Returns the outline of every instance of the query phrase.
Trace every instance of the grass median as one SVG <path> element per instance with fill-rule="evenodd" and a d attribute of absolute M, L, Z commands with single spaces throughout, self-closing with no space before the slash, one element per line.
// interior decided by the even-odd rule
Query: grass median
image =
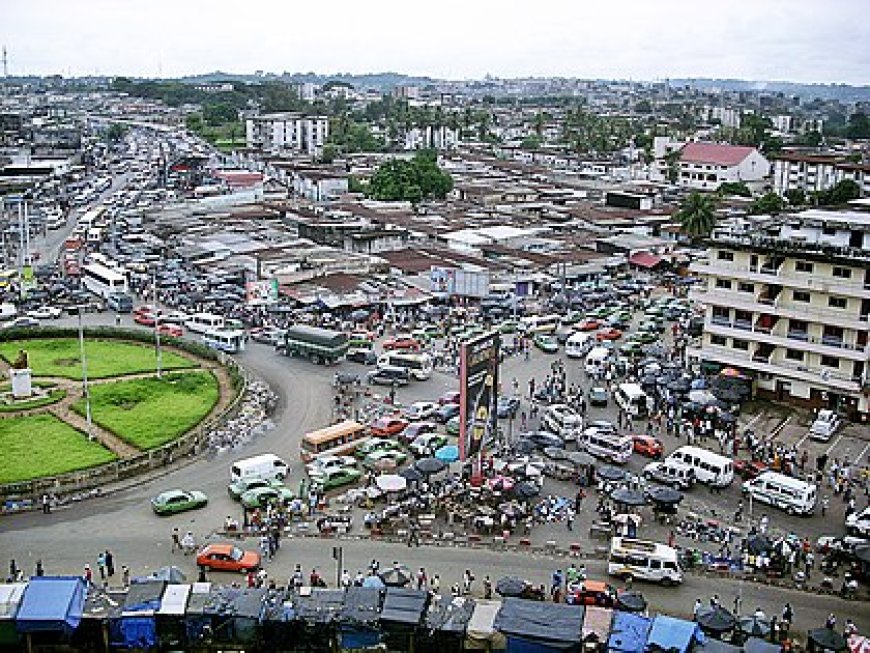
<path fill-rule="evenodd" d="M 178 437 L 195 426 L 206 417 L 218 401 L 220 392 L 217 380 L 211 372 L 166 373 L 161 379 L 155 378 L 125 380 L 93 386 L 90 390 L 92 416 L 94 421 L 130 444 L 142 450 L 148 450 L 162 445 Z M 85 401 L 79 400 L 72 408 L 81 415 L 85 414 Z"/>
<path fill-rule="evenodd" d="M 23 417 L 0 419 L 0 449 L 3 453 L 3 461 L 0 465 L 0 483 L 14 483 L 89 468 L 116 460 L 115 455 L 97 442 L 90 442 L 85 435 L 52 415 L 41 414 Z"/>
<path fill-rule="evenodd" d="M 27 351 L 31 370 L 34 376 L 48 376 L 81 379 L 82 371 L 79 341 L 73 338 L 48 338 L 44 339 L 18 340 L 0 343 L 0 355 L 10 364 L 15 361 L 21 348 Z M 153 347 L 130 342 L 103 340 L 85 340 L 88 378 L 95 379 L 149 372 L 156 370 L 156 355 Z M 162 354 L 162 365 L 164 370 L 187 369 L 197 367 L 197 362 L 165 350 Z"/>

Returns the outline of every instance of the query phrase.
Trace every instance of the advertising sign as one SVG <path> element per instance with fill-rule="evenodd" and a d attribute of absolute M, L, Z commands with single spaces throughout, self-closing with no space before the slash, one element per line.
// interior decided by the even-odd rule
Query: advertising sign
<path fill-rule="evenodd" d="M 490 292 L 490 273 L 485 270 L 470 270 L 432 266 L 430 270 L 430 292 L 453 296 L 482 298 L 487 296 Z"/>
<path fill-rule="evenodd" d="M 455 288 L 455 276 L 456 270 L 451 268 L 432 266 L 430 270 L 430 290 L 434 293 L 453 295 Z"/>
<path fill-rule="evenodd" d="M 246 282 L 246 301 L 248 305 L 262 305 L 277 302 L 278 298 L 278 283 L 276 279 L 263 281 L 252 281 Z"/>
<path fill-rule="evenodd" d="M 485 444 L 495 438 L 497 422 L 496 406 L 498 386 L 499 348 L 500 342 L 498 332 L 494 332 L 465 341 L 461 346 L 460 355 L 460 426 L 459 441 L 460 459 L 465 461 L 480 453 Z"/>

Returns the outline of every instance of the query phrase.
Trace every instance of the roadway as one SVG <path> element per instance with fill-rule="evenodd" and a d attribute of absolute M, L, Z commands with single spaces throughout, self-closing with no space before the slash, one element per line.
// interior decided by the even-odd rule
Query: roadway
<path fill-rule="evenodd" d="M 277 391 L 280 400 L 274 416 L 275 428 L 239 450 L 204 457 L 157 478 L 46 514 L 34 513 L 3 517 L 0 532 L 0 550 L 26 570 L 32 570 L 37 559 L 43 560 L 47 573 L 80 573 L 85 562 L 94 565 L 98 553 L 108 548 L 114 552 L 117 567 L 128 564 L 135 576 L 168 564 L 177 564 L 193 578 L 196 572 L 192 559 L 170 552 L 170 534 L 173 527 L 194 532 L 199 542 L 217 539 L 215 533 L 227 515 L 239 516 L 238 506 L 225 494 L 231 460 L 272 450 L 292 463 L 291 479 L 297 479 L 303 470 L 298 458 L 298 443 L 303 432 L 326 425 L 331 419 L 332 397 L 331 379 L 337 368 L 313 366 L 309 362 L 277 356 L 270 347 L 253 344 L 238 359 Z M 433 546 L 411 549 L 398 545 L 364 539 L 342 541 L 347 567 L 353 573 L 377 557 L 385 565 L 396 559 L 414 568 L 425 566 L 430 574 L 440 573 L 443 588 L 460 580 L 463 569 L 470 567 L 480 581 L 486 574 L 495 579 L 511 573 L 548 586 L 551 571 L 568 563 L 565 559 L 525 553 Z M 639 584 L 654 609 L 687 616 L 696 597 L 706 600 L 715 593 L 727 604 L 742 592 L 744 612 L 760 607 L 770 614 L 778 614 L 787 599 L 797 612 L 797 626 L 802 629 L 819 626 L 830 611 L 854 619 L 859 626 L 870 627 L 870 605 L 726 579 L 689 575 L 683 588 L 667 589 Z M 268 572 L 281 583 L 287 580 L 297 562 L 307 571 L 317 566 L 327 578 L 332 578 L 331 542 L 313 538 L 286 539 L 275 560 L 267 564 Z M 207 508 L 171 518 L 158 518 L 149 511 L 148 498 L 170 487 L 201 488 L 211 497 Z M 516 375 L 523 390 L 530 375 L 542 380 L 553 358 L 535 351 L 528 362 L 518 358 L 507 360 L 501 376 L 505 385 Z M 456 386 L 456 378 L 437 372 L 429 382 L 415 383 L 399 391 L 399 400 L 404 403 L 419 399 L 433 399 Z M 776 515 L 773 524 L 801 533 L 842 532 L 841 514 L 826 522 L 819 517 L 806 520 Z M 698 509 L 718 507 L 726 512 L 735 508 L 739 490 L 733 488 L 719 496 L 696 490 Z M 563 545 L 571 541 L 566 530 L 546 530 L 540 537 L 557 537 Z M 105 314 L 84 316 L 87 323 L 113 323 L 114 316 Z M 569 380 L 582 380 L 576 364 L 568 362 Z M 612 409 L 594 409 L 591 418 L 613 417 Z M 588 564 L 593 576 L 603 575 L 602 563 L 593 561 Z M 212 580 L 230 582 L 238 577 L 213 573 Z M 344 362 L 339 369 L 362 371 L 362 366 Z M 645 460 L 630 463 L 638 469 Z"/>

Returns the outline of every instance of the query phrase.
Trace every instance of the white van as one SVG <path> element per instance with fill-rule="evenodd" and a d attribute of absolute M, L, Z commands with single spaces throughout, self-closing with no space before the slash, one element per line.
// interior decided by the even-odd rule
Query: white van
<path fill-rule="evenodd" d="M 601 432 L 594 429 L 589 429 L 578 435 L 577 442 L 578 450 L 584 451 L 611 464 L 626 464 L 633 452 L 633 440 L 631 436 L 623 436 Z"/>
<path fill-rule="evenodd" d="M 680 490 L 688 489 L 694 484 L 695 480 L 694 470 L 690 466 L 672 459 L 667 459 L 663 461 L 654 461 L 649 463 L 643 468 L 642 475 L 646 480 L 653 480 Z"/>
<path fill-rule="evenodd" d="M 525 334 L 546 333 L 554 333 L 560 324 L 561 317 L 557 314 L 550 315 L 536 316 L 529 316 L 521 318 L 518 327 L 519 331 Z"/>
<path fill-rule="evenodd" d="M 587 332 L 576 332 L 567 339 L 565 346 L 565 354 L 570 358 L 581 358 L 587 354 L 594 341 L 594 334 Z"/>
<path fill-rule="evenodd" d="M 639 384 L 633 383 L 623 383 L 618 386 L 615 396 L 616 403 L 628 414 L 636 418 L 642 418 L 647 416 L 648 412 L 648 397 Z"/>
<path fill-rule="evenodd" d="M 668 458 L 689 466 L 694 470 L 696 480 L 703 483 L 717 487 L 727 487 L 733 480 L 733 467 L 731 459 L 703 448 L 692 446 L 683 446 L 674 451 Z"/>
<path fill-rule="evenodd" d="M 197 313 L 190 316 L 184 325 L 189 331 L 202 334 L 223 329 L 225 325 L 225 321 L 223 317 L 219 315 L 206 313 Z"/>
<path fill-rule="evenodd" d="M 602 370 L 611 357 L 611 350 L 605 347 L 597 346 L 592 348 L 586 356 L 585 363 L 585 370 L 587 374 L 593 375 Z"/>
<path fill-rule="evenodd" d="M 742 489 L 743 493 L 755 500 L 783 510 L 790 514 L 813 515 L 817 497 L 817 490 L 816 485 L 803 480 L 772 471 L 765 471 L 755 478 L 744 482 Z"/>
<path fill-rule="evenodd" d="M 624 578 L 635 578 L 660 583 L 667 586 L 679 584 L 683 579 L 683 573 L 678 561 L 676 549 L 663 544 L 650 541 L 630 538 L 614 537 L 611 542 L 611 546 L 608 558 L 608 574 Z"/>
<path fill-rule="evenodd" d="M 248 479 L 255 478 L 284 480 L 288 475 L 288 464 L 275 454 L 267 453 L 236 461 L 231 467 L 231 481 L 234 482 L 241 479 Z"/>
<path fill-rule="evenodd" d="M 560 436 L 567 441 L 575 441 L 583 429 L 583 418 L 572 408 L 566 404 L 553 404 L 546 409 L 541 420 L 541 426 L 545 429 Z"/>

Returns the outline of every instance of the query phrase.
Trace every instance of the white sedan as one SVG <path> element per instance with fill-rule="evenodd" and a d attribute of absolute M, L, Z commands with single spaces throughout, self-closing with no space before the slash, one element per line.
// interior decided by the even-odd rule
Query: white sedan
<path fill-rule="evenodd" d="M 351 456 L 339 456 L 328 455 L 317 458 L 305 467 L 309 475 L 322 475 L 333 470 L 356 466 L 357 460 Z"/>
<path fill-rule="evenodd" d="M 56 319 L 62 316 L 62 311 L 60 308 L 52 306 L 43 306 L 27 312 L 26 315 L 31 318 L 38 319 Z"/>
<path fill-rule="evenodd" d="M 418 401 L 413 403 L 406 409 L 405 414 L 408 419 L 413 421 L 420 420 L 426 420 L 435 416 L 439 408 L 439 404 L 428 401 Z"/>

